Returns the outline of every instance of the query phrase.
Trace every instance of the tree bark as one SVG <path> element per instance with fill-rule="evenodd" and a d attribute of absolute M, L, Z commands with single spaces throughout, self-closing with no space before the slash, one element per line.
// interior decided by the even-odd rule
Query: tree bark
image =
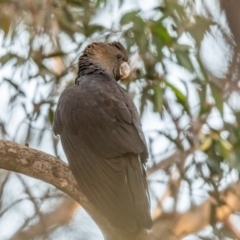
<path fill-rule="evenodd" d="M 54 186 L 58 189 L 62 191 L 71 197 L 81 205 L 85 208 L 85 209 L 100 228 L 106 240 L 135 240 L 133 239 L 141 240 L 145 240 L 149 239 L 147 233 L 143 230 L 139 235 L 134 237 L 132 235 L 131 237 L 127 236 L 127 233 L 113 227 L 109 221 L 103 216 L 99 212 L 88 200 L 84 194 L 83 194 L 67 164 L 58 158 L 55 157 L 38 150 L 33 149 L 29 147 L 5 140 L 0 140 L 0 168 L 3 169 L 23 174 L 40 180 L 50 184 Z"/>

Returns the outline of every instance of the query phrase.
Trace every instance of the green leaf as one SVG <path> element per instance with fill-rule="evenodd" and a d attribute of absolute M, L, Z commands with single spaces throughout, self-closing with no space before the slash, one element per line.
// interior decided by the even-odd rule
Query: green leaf
<path fill-rule="evenodd" d="M 0 57 L 0 62 L 2 65 L 2 66 L 9 62 L 9 61 L 17 58 L 18 56 L 16 54 L 8 53 Z"/>
<path fill-rule="evenodd" d="M 184 18 L 186 15 L 186 10 L 184 9 L 184 5 L 183 5 L 179 3 L 177 2 L 179 1 L 173 1 L 165 0 L 164 3 L 166 5 L 166 9 L 169 15 L 171 15 L 175 17 L 177 16 L 179 19 L 179 17 Z"/>
<path fill-rule="evenodd" d="M 202 142 L 200 148 L 201 151 L 205 151 L 209 149 L 211 146 L 213 142 L 212 138 L 208 136 L 208 137 L 205 138 Z"/>
<path fill-rule="evenodd" d="M 173 85 L 167 81 L 165 81 L 166 86 L 167 86 L 172 90 L 176 97 L 178 102 L 182 105 L 183 108 L 188 114 L 189 112 L 187 98 L 180 90 Z"/>
<path fill-rule="evenodd" d="M 223 115 L 223 98 L 221 89 L 219 87 L 212 83 L 211 85 L 210 83 L 211 92 L 212 90 L 212 95 L 214 99 L 216 108 L 218 109 L 222 117 Z"/>
<path fill-rule="evenodd" d="M 66 3 L 69 4 L 73 5 L 77 7 L 82 7 L 83 6 L 82 1 L 76 0 L 67 0 Z"/>
<path fill-rule="evenodd" d="M 144 20 L 138 15 L 138 11 L 134 11 L 132 12 L 126 13 L 121 19 L 120 23 L 121 25 L 125 25 L 130 23 L 132 22 L 134 24 L 132 28 L 133 30 L 137 32 L 141 32 L 142 33 L 144 29 L 146 24 Z"/>
<path fill-rule="evenodd" d="M 154 111 L 161 113 L 163 109 L 163 96 L 162 87 L 161 89 L 159 82 L 158 84 L 154 84 L 152 88 L 154 92 L 153 98 L 154 100 Z"/>
<path fill-rule="evenodd" d="M 165 26 L 163 26 L 163 22 L 159 20 L 160 21 L 153 22 L 152 20 L 151 25 L 151 30 L 153 35 L 158 37 L 158 41 L 161 41 L 163 45 L 168 45 L 174 40 L 176 39 L 172 37 L 171 37 L 167 30 Z"/>
<path fill-rule="evenodd" d="M 202 80 L 206 80 L 204 81 L 209 82 L 209 78 L 206 68 L 204 66 L 203 62 L 202 62 L 200 54 L 198 53 L 196 57 L 197 57 L 198 63 L 201 71 L 201 75 L 202 74 L 204 79 Z"/>
<path fill-rule="evenodd" d="M 238 112 L 235 112 L 236 121 L 239 128 L 240 124 L 240 111 L 236 111 Z M 231 126 L 232 126 L 232 125 L 231 124 Z M 238 131 L 237 130 L 237 132 L 238 132 Z M 240 139 L 239 138 L 239 140 L 240 140 Z M 239 146 L 240 148 L 240 145 Z"/>
<path fill-rule="evenodd" d="M 178 60 L 179 65 L 180 65 L 191 72 L 194 72 L 194 68 L 190 59 L 189 54 L 187 51 L 182 51 L 176 50 L 175 52 L 177 60 Z"/>
<path fill-rule="evenodd" d="M 102 3 L 104 7 L 107 3 L 107 0 L 97 0 L 96 4 L 97 8 L 98 6 L 99 8 Z"/>
<path fill-rule="evenodd" d="M 61 31 L 65 32 L 74 42 L 74 34 L 77 30 L 78 31 L 80 30 L 78 29 L 76 24 L 69 24 L 69 22 L 64 19 L 60 18 L 63 16 L 61 15 L 60 14 L 57 18 L 58 23 Z"/>
<path fill-rule="evenodd" d="M 204 115 L 208 113 L 212 110 L 212 105 L 208 103 L 207 98 L 207 85 L 205 81 L 201 80 L 198 78 L 195 79 L 191 81 L 194 83 L 196 83 L 195 88 L 197 91 L 198 96 L 199 100 L 200 107 L 199 116 L 200 118 Z"/>
<path fill-rule="evenodd" d="M 177 98 L 180 102 L 186 102 L 186 96 L 178 89 L 170 83 L 166 81 L 165 80 L 166 85 L 172 90 Z"/>
<path fill-rule="evenodd" d="M 51 125 L 52 123 L 53 125 L 54 115 L 54 111 L 50 108 L 52 107 L 49 107 L 48 114 L 48 119 Z"/>
<path fill-rule="evenodd" d="M 9 17 L 5 16 L 0 16 L 0 29 L 2 29 L 4 33 L 4 37 L 6 37 L 8 34 L 10 29 L 11 23 L 11 19 Z"/>
<path fill-rule="evenodd" d="M 74 23 L 74 19 L 72 14 L 71 13 L 68 9 L 67 7 L 63 7 L 63 11 L 65 19 L 70 23 Z"/>
<path fill-rule="evenodd" d="M 93 25 L 88 25 L 87 29 L 86 27 L 85 36 L 88 37 L 89 37 L 95 33 L 103 30 L 104 28 L 103 26 L 96 24 L 91 24 Z"/>
<path fill-rule="evenodd" d="M 179 44 L 178 42 L 174 42 L 171 47 L 176 51 L 188 52 L 189 50 L 190 48 L 191 50 L 191 46 L 186 44 Z"/>
<path fill-rule="evenodd" d="M 221 161 L 218 160 L 220 159 L 217 159 L 211 156 L 208 156 L 207 163 L 207 164 L 210 169 L 211 173 L 219 174 L 220 175 L 222 174 L 221 165 L 220 166 L 221 162 Z"/>
<path fill-rule="evenodd" d="M 144 89 L 143 87 L 142 94 L 140 104 L 140 115 L 141 117 L 143 113 L 148 99 L 148 95 L 149 87 L 145 87 Z"/>
<path fill-rule="evenodd" d="M 51 53 L 47 55 L 44 55 L 43 58 L 51 58 L 55 57 L 64 56 L 65 54 L 65 53 L 61 51 L 57 51 L 52 53 Z"/>
<path fill-rule="evenodd" d="M 203 39 L 206 32 L 210 30 L 210 26 L 215 24 L 216 23 L 209 19 L 208 19 L 205 17 L 199 16 L 195 16 L 195 23 L 191 24 L 189 29 L 187 29 L 190 34 L 193 37 L 199 47 Z"/>
<path fill-rule="evenodd" d="M 216 149 L 219 155 L 223 157 L 224 160 L 230 161 L 231 159 L 231 152 L 233 147 L 227 140 L 219 139 L 217 143 Z"/>

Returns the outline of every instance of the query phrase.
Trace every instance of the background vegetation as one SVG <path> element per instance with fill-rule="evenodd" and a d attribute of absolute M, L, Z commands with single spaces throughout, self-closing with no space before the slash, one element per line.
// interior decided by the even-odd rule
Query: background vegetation
<path fill-rule="evenodd" d="M 0 0 L 0 133 L 2 138 L 29 145 L 64 159 L 59 140 L 52 134 L 52 123 L 58 97 L 65 87 L 73 84 L 77 69 L 77 59 L 86 45 L 94 41 L 122 41 L 131 56 L 132 75 L 121 83 L 132 95 L 140 111 L 149 146 L 150 156 L 148 167 L 149 182 L 151 190 L 154 225 L 151 235 L 153 239 L 240 239 L 240 218 L 238 214 L 240 207 L 239 157 L 240 153 L 239 63 L 240 35 L 239 2 L 232 0 L 213 1 L 199 0 L 157 0 L 147 3 L 141 0 L 135 3 L 125 0 L 116 1 L 98 0 L 85 1 L 77 0 L 21 0 Z M 100 239 L 99 233 L 90 229 L 82 219 L 85 215 L 76 214 L 80 208 L 76 203 L 59 191 L 48 185 L 24 176 L 0 170 L 0 227 L 5 239 Z"/>

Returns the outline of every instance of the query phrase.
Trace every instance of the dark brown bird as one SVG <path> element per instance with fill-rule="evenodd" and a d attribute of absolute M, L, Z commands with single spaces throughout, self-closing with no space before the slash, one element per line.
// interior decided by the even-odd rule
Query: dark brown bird
<path fill-rule="evenodd" d="M 78 71 L 78 75 L 75 81 L 75 86 L 68 88 L 61 94 L 55 115 L 54 126 L 54 133 L 60 135 L 63 148 L 69 162 L 69 165 L 83 192 L 96 208 L 116 227 L 132 232 L 134 232 L 142 228 L 151 229 L 152 223 L 149 211 L 149 201 L 148 190 L 144 165 L 148 156 L 145 138 L 142 130 L 139 116 L 136 108 L 132 100 L 125 90 L 116 82 L 120 79 L 126 77 L 130 74 L 130 69 L 127 63 L 128 59 L 128 54 L 120 42 L 104 43 L 96 43 L 89 44 L 79 59 Z"/>

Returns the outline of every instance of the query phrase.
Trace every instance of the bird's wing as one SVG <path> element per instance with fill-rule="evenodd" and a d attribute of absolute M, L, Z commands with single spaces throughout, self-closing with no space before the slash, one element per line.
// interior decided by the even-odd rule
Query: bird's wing
<path fill-rule="evenodd" d="M 64 91 L 60 98 L 55 117 L 54 132 L 60 134 L 63 147 L 68 159 L 71 168 L 76 178 L 84 192 L 93 204 L 117 225 L 126 228 L 135 229 L 137 223 L 147 228 L 151 227 L 151 220 L 149 214 L 149 206 L 147 194 L 147 186 L 142 162 L 139 159 L 138 155 L 146 152 L 145 140 L 141 128 L 140 120 L 135 107 L 131 99 L 123 89 L 114 82 L 111 81 L 101 82 L 99 78 L 95 81 L 92 79 L 82 80 L 79 86 L 72 87 Z"/>
<path fill-rule="evenodd" d="M 112 81 L 105 82 L 100 84 L 96 81 L 91 80 L 90 84 L 87 79 L 82 85 L 73 87 L 65 90 L 61 96 L 58 105 L 57 111 L 55 117 L 55 122 L 54 129 L 56 134 L 60 133 L 63 126 L 70 134 L 77 135 L 95 151 L 100 156 L 107 159 L 111 159 L 127 153 L 133 153 L 138 154 L 145 153 L 145 158 L 147 155 L 147 151 L 145 139 L 142 131 L 140 119 L 135 106 L 129 95 L 116 83 Z"/>

